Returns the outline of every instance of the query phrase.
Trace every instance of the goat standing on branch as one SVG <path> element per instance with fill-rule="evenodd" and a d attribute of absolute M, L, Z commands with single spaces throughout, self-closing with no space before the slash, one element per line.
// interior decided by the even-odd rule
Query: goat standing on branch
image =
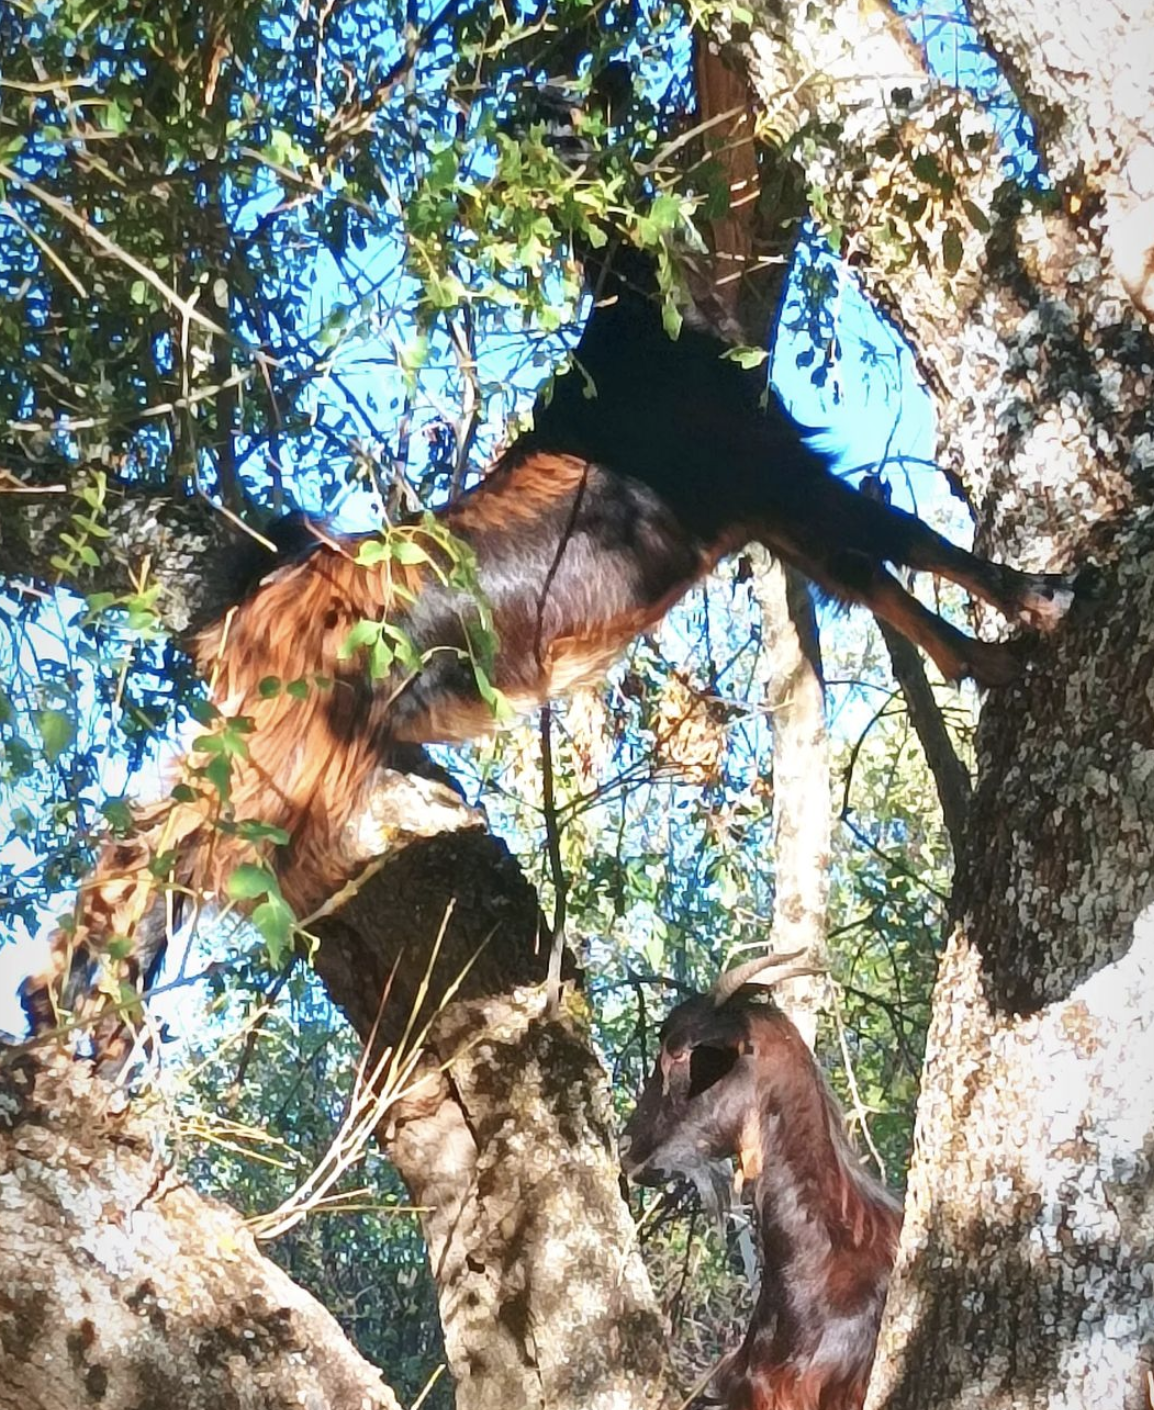
<path fill-rule="evenodd" d="M 351 875 L 346 838 L 369 803 L 375 779 L 403 746 L 470 740 L 494 728 L 493 684 L 518 711 L 601 676 L 634 636 L 648 629 L 725 554 L 758 540 L 838 601 L 863 603 L 926 650 L 945 676 L 1003 685 L 1019 670 L 1012 647 L 973 640 L 927 610 L 904 590 L 886 563 L 941 573 L 1021 623 L 1052 628 L 1071 597 L 1066 580 L 988 563 L 954 546 L 910 515 L 864 496 L 835 477 L 761 378 L 727 357 L 727 343 L 689 320 L 676 341 L 664 329 L 652 258 L 633 249 L 610 247 L 589 271 L 596 301 L 569 370 L 537 408 L 534 428 L 506 451 L 484 482 L 424 527 L 412 525 L 407 552 L 393 551 L 376 536 L 324 538 L 270 576 L 192 647 L 222 717 L 192 758 L 175 799 L 141 816 L 136 836 L 107 844 L 81 894 L 73 926 L 57 935 L 51 970 L 26 982 L 24 1000 L 34 1027 L 48 1027 L 90 987 L 97 961 L 116 939 L 113 991 L 149 978 L 182 903 L 224 896 L 238 865 L 258 863 L 274 875 L 263 894 L 252 878 L 232 893 L 284 904 L 306 916 Z M 494 633 L 497 645 L 488 670 L 477 668 Z M 463 554 L 471 572 L 454 572 Z"/>
<path fill-rule="evenodd" d="M 900 1209 L 885 1189 L 865 1173 L 847 1138 L 840 1110 L 813 1056 L 791 1020 L 755 989 L 814 971 L 804 966 L 786 966 L 796 954 L 753 961 L 723 974 L 709 994 L 691 998 L 672 1011 L 662 1027 L 659 1058 L 622 1136 L 623 1167 L 633 1181 L 654 1185 L 676 1176 L 691 1178 L 712 1205 L 724 1182 L 722 1161 L 736 1159 L 738 1186 L 751 1189 L 762 1255 L 761 1290 L 744 1343 L 723 1362 L 715 1380 L 729 1410 L 861 1410 L 900 1229 Z"/>

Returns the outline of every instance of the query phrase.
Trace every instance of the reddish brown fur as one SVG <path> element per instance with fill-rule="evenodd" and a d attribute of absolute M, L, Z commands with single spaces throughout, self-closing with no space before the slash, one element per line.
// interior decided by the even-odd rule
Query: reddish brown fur
<path fill-rule="evenodd" d="M 660 1057 L 625 1131 L 622 1162 L 633 1179 L 653 1184 L 676 1174 L 694 1179 L 707 1195 L 716 1187 L 715 1162 L 735 1154 L 752 1190 L 762 1252 L 762 1285 L 746 1338 L 721 1366 L 715 1384 L 730 1410 L 861 1410 L 887 1284 L 896 1249 L 901 1214 L 887 1192 L 863 1172 L 846 1136 L 840 1112 L 807 1046 L 788 1017 L 742 990 L 719 1008 L 709 995 L 679 1005 L 664 1024 Z"/>

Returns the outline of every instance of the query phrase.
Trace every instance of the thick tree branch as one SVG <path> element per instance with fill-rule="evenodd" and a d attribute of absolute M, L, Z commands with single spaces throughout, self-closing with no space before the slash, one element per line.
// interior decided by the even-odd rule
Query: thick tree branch
<path fill-rule="evenodd" d="M 99 1404 L 103 1410 L 136 1410 L 145 1404 L 181 1406 L 183 1410 L 231 1410 L 240 1403 L 258 1410 L 287 1410 L 306 1402 L 320 1410 L 400 1410 L 377 1370 L 358 1357 L 331 1315 L 262 1255 L 238 1216 L 221 1204 L 200 1198 L 174 1175 L 166 1148 L 167 1116 L 159 1106 L 127 1105 L 122 1095 L 89 1077 L 86 1069 L 69 1061 L 39 1062 L 27 1056 L 0 1068 L 0 1406 L 5 1410 L 48 1410 Z"/>
<path fill-rule="evenodd" d="M 422 1213 L 459 1410 L 584 1410 L 591 1405 L 646 1410 L 677 1402 L 665 1359 L 664 1332 L 621 1195 L 609 1093 L 576 996 L 549 1015 L 543 988 L 551 940 L 535 895 L 502 842 L 476 830 L 415 842 L 388 862 L 338 914 L 323 923 L 316 965 L 333 998 L 366 1041 L 397 1042 L 414 1012 L 416 1033 L 431 1019 L 419 1085 L 390 1114 L 382 1139 Z M 435 942 L 438 956 L 423 998 L 421 988 Z M 377 1009 L 395 965 L 387 1006 L 379 1024 Z M 436 1012 L 449 986 L 459 986 L 452 1004 Z"/>

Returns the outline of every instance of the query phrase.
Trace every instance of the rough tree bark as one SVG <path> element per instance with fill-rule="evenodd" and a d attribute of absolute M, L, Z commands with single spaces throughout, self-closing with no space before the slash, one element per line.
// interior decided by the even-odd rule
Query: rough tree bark
<path fill-rule="evenodd" d="M 678 1402 L 665 1359 L 664 1332 L 620 1191 L 620 1171 L 607 1081 L 590 1043 L 582 1002 L 572 990 L 555 1015 L 548 1012 L 543 988 L 550 940 L 534 894 L 502 843 L 479 831 L 415 843 L 394 859 L 324 927 L 316 965 L 334 1000 L 367 1041 L 378 1018 L 379 1001 L 404 941 L 404 964 L 398 965 L 377 1037 L 392 1042 L 416 1003 L 425 959 L 440 934 L 439 955 L 419 1023 L 434 1012 L 439 997 L 464 975 L 458 997 L 433 1017 L 419 1083 L 387 1117 L 383 1140 L 421 1213 L 460 1410 L 570 1407 L 574 1410 L 641 1410 Z"/>
<path fill-rule="evenodd" d="M 259 1253 L 239 1216 L 220 1203 L 199 1197 L 172 1173 L 168 1115 L 154 1105 L 127 1104 L 121 1092 L 91 1081 L 86 1070 L 68 1061 L 26 1057 L 0 1070 L 0 1407 L 9 1410 L 74 1410 L 86 1406 L 128 1410 L 161 1405 L 218 1410 L 243 1404 L 257 1410 L 289 1410 L 306 1404 L 318 1410 L 400 1410 L 378 1371 L 359 1358 L 330 1314 Z"/>

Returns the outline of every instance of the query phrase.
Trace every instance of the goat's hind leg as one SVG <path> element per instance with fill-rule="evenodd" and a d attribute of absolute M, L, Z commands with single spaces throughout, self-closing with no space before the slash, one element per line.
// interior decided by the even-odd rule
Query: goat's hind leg
<path fill-rule="evenodd" d="M 927 653 L 946 679 L 955 680 L 971 677 L 980 685 L 987 688 L 1008 684 L 1021 673 L 1020 654 L 1012 644 L 985 642 L 969 636 L 934 614 L 913 596 L 880 564 L 855 584 L 854 599 L 863 602 L 879 618 L 889 623 Z"/>
<path fill-rule="evenodd" d="M 819 500 L 815 510 L 831 528 L 833 540 L 845 551 L 877 563 L 888 562 L 939 575 L 958 584 L 973 596 L 987 602 L 1008 619 L 1045 633 L 1054 630 L 1069 609 L 1074 599 L 1073 579 L 1064 575 L 1028 573 L 984 559 L 950 542 L 909 512 L 888 504 L 884 487 L 876 477 L 866 477 L 858 491 L 827 474 L 820 486 L 810 486 Z"/>
<path fill-rule="evenodd" d="M 1052 632 L 1065 616 L 1074 601 L 1073 579 L 1065 575 L 1024 572 L 1003 564 L 991 562 L 954 545 L 915 520 L 921 532 L 911 536 L 911 550 L 905 561 L 909 567 L 938 574 L 958 584 L 972 595 L 992 605 L 1007 619 L 1044 633 Z"/>

